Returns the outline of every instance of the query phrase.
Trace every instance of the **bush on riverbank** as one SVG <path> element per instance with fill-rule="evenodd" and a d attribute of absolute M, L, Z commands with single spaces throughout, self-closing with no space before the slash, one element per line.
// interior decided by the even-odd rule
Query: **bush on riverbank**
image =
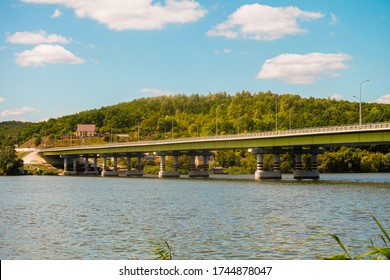
<path fill-rule="evenodd" d="M 23 167 L 23 160 L 17 155 L 15 150 L 13 146 L 9 145 L 5 145 L 7 146 L 2 146 L 0 150 L 0 175 L 15 175 L 19 174 L 19 169 Z"/>

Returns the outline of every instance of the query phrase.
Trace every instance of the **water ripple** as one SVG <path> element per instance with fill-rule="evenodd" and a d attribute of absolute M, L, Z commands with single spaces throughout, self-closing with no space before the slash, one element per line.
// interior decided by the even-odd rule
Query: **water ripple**
<path fill-rule="evenodd" d="M 126 178 L 32 177 L 0 177 L 0 259 L 153 259 L 151 252 L 157 242 L 164 238 L 172 245 L 175 259 L 314 259 L 317 253 L 326 254 L 338 252 L 339 248 L 332 240 L 323 235 L 308 242 L 308 238 L 323 232 L 337 233 L 355 253 L 362 249 L 354 244 L 367 244 L 370 238 L 380 233 L 370 218 L 353 210 L 371 211 L 385 226 L 390 224 L 390 175 L 384 175 L 365 181 L 359 174 L 354 182 L 353 175 L 336 175 L 317 182 L 307 181 L 298 182 L 291 180 L 258 182 L 239 176 L 234 180 L 215 179 L 205 180 L 162 180 L 151 178 L 130 179 Z"/>

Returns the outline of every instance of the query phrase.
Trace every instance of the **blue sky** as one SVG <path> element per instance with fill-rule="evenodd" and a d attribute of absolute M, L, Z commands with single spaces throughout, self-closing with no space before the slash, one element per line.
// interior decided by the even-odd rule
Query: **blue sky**
<path fill-rule="evenodd" d="M 174 94 L 204 94 L 225 91 L 231 94 L 244 90 L 255 92 L 270 90 L 278 94 L 291 93 L 307 97 L 335 98 L 356 101 L 362 87 L 362 102 L 390 103 L 390 0 L 335 0 L 259 1 L 241 0 L 229 1 L 193 0 L 110 0 L 1 0 L 0 7 L 0 121 L 12 120 L 39 121 L 144 97 Z"/>

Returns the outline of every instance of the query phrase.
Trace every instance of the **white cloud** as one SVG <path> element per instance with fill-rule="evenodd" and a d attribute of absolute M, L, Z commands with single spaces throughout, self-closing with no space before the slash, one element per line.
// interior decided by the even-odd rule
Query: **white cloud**
<path fill-rule="evenodd" d="M 303 55 L 297 54 L 282 54 L 271 59 L 266 60 L 257 76 L 258 79 L 277 79 L 288 83 L 297 84 L 311 84 L 322 75 L 327 75 L 333 77 L 337 77 L 340 75 L 335 71 L 349 67 L 344 62 L 345 60 L 349 60 L 353 57 L 347 54 L 335 54 L 313 53 Z"/>
<path fill-rule="evenodd" d="M 15 53 L 16 59 L 16 63 L 21 66 L 43 66 L 47 64 L 56 64 L 60 63 L 69 64 L 80 64 L 85 62 L 84 60 L 76 56 L 67 50 L 63 47 L 58 45 L 52 45 L 42 44 L 37 46 L 33 49 L 24 51 L 20 53 Z"/>
<path fill-rule="evenodd" d="M 149 88 L 144 88 L 140 90 L 141 93 L 150 95 L 155 96 L 159 96 L 166 95 L 164 96 L 174 95 L 175 93 L 169 91 L 157 89 Z"/>
<path fill-rule="evenodd" d="M 387 94 L 382 96 L 374 102 L 378 103 L 389 104 L 390 104 L 390 94 Z"/>
<path fill-rule="evenodd" d="M 6 34 L 7 38 L 7 42 L 14 44 L 51 44 L 55 43 L 66 44 L 71 42 L 72 40 L 56 34 L 48 34 L 46 31 L 42 30 L 38 30 L 40 31 L 26 32 L 17 32 L 13 34 Z"/>
<path fill-rule="evenodd" d="M 51 16 L 51 18 L 57 18 L 61 16 L 62 14 L 60 10 L 58 9 L 57 8 Z"/>
<path fill-rule="evenodd" d="M 258 4 L 253 4 L 251 5 L 243 5 L 232 14 L 229 17 L 226 21 L 219 24 L 214 28 L 207 32 L 207 36 L 222 36 L 231 39 L 242 38 L 260 40 L 276 40 L 288 35 L 295 35 L 304 33 L 307 31 L 298 26 L 298 20 L 303 21 L 309 21 L 318 19 L 324 16 L 321 12 L 309 12 L 303 11 L 296 7 L 291 6 L 285 7 L 274 7 Z"/>
<path fill-rule="evenodd" d="M 330 98 L 330 99 L 339 100 L 343 99 L 344 98 L 343 95 L 342 95 L 338 93 L 335 93 L 331 95 Z"/>
<path fill-rule="evenodd" d="M 127 30 L 131 29 L 140 30 L 144 30 L 163 29 L 167 24 L 174 23 L 183 23 L 194 22 L 201 18 L 206 14 L 206 10 L 197 2 L 193 0 L 166 0 L 164 4 L 150 0 L 113 0 L 109 1 L 101 0 L 22 0 L 22 2 L 36 4 L 61 4 L 67 7 L 75 10 L 76 17 L 85 18 L 91 18 L 105 25 L 110 29 L 117 30 Z"/>
<path fill-rule="evenodd" d="M 4 102 L 6 100 L 2 97 L 0 97 L 0 103 Z"/>
<path fill-rule="evenodd" d="M 27 113 L 36 111 L 36 109 L 29 107 L 19 107 L 21 108 L 16 108 L 5 110 L 4 111 L 0 113 L 0 116 L 4 117 L 11 116 L 22 115 Z"/>

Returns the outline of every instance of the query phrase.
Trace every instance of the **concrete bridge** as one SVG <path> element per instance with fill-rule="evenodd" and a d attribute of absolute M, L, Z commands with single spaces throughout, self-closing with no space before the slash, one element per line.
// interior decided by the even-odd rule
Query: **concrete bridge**
<path fill-rule="evenodd" d="M 127 157 L 127 176 L 143 176 L 142 158 L 147 154 L 152 153 L 160 157 L 160 168 L 159 177 L 179 177 L 179 155 L 186 154 L 190 156 L 190 164 L 189 177 L 209 177 L 208 166 L 209 157 L 212 151 L 231 149 L 248 149 L 257 156 L 257 167 L 255 175 L 255 179 L 282 179 L 279 164 L 280 153 L 293 152 L 295 156 L 294 179 L 319 179 L 319 173 L 317 169 L 317 157 L 324 147 L 333 146 L 351 146 L 384 145 L 390 145 L 390 123 L 378 123 L 376 124 L 341 126 L 289 130 L 255 133 L 189 138 L 182 138 L 169 140 L 147 141 L 108 144 L 96 146 L 79 146 L 39 150 L 39 155 L 46 157 L 51 157 L 63 159 L 64 171 L 73 174 L 77 174 L 77 159 L 84 158 L 86 174 L 98 175 L 98 158 L 102 158 L 102 176 L 118 176 L 117 158 L 122 157 Z M 273 154 L 274 158 L 273 171 L 263 171 L 263 154 Z M 311 171 L 302 171 L 302 154 L 312 154 Z M 173 156 L 173 172 L 166 171 L 165 156 Z M 195 156 L 203 157 L 203 166 L 195 166 Z M 131 168 L 131 158 L 138 158 L 138 166 L 135 170 Z M 107 158 L 113 158 L 113 170 L 107 170 Z M 94 164 L 91 168 L 88 160 L 93 158 Z M 69 170 L 70 163 L 74 169 Z"/>

